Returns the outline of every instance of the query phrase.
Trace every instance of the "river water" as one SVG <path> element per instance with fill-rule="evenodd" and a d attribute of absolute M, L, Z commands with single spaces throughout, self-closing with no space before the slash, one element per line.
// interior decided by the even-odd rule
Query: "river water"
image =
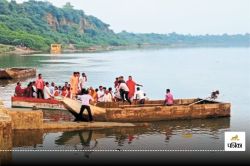
<path fill-rule="evenodd" d="M 113 87 L 114 77 L 122 75 L 126 77 L 132 75 L 134 79 L 137 83 L 143 84 L 143 90 L 150 99 L 164 99 L 165 88 L 170 88 L 175 98 L 194 98 L 198 97 L 203 98 L 209 96 L 211 91 L 219 89 L 221 93 L 218 100 L 232 103 L 230 118 L 178 121 L 162 122 L 152 123 L 150 127 L 107 129 L 103 130 L 73 131 L 64 132 L 56 131 L 52 132 L 34 131 L 16 131 L 13 136 L 13 149 L 71 149 L 80 150 L 84 149 L 103 150 L 113 150 L 117 149 L 138 150 L 144 149 L 167 150 L 183 149 L 198 150 L 224 150 L 224 131 L 246 131 L 247 150 L 250 145 L 250 116 L 249 112 L 250 96 L 250 76 L 248 73 L 250 70 L 250 48 L 178 48 L 168 49 L 162 48 L 160 49 L 146 49 L 128 50 L 92 53 L 84 53 L 62 54 L 54 55 L 48 54 L 20 55 L 4 55 L 0 56 L 0 68 L 17 66 L 36 67 L 39 73 L 42 73 L 45 80 L 49 82 L 53 81 L 58 85 L 63 85 L 65 81 L 69 81 L 70 76 L 73 71 L 85 72 L 88 77 L 88 86 L 96 87 L 100 85 L 108 87 Z M 0 97 L 4 102 L 7 107 L 10 107 L 10 98 L 13 93 L 16 82 L 0 81 Z M 82 155 L 78 155 L 79 158 L 98 158 L 98 152 L 86 152 Z M 22 157 L 15 152 L 13 154 L 13 159 L 17 161 Z M 25 85 L 36 78 L 31 78 L 23 81 L 23 85 Z"/>

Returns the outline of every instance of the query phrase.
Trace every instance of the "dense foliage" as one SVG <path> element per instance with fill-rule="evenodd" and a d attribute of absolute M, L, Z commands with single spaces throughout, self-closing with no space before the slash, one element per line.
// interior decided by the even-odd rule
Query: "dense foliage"
<path fill-rule="evenodd" d="M 92 45 L 121 45 L 125 44 L 114 32 L 109 29 L 109 25 L 104 23 L 94 16 L 86 16 L 82 10 L 76 10 L 68 3 L 62 8 L 58 8 L 47 2 L 36 1 L 32 0 L 19 4 L 14 1 L 0 0 L 0 43 L 12 45 L 20 45 L 39 50 L 48 50 L 51 43 L 61 43 L 65 45 L 70 44 L 74 44 L 76 47 L 81 48 L 88 47 Z"/>
<path fill-rule="evenodd" d="M 50 44 L 55 43 L 61 43 L 65 48 L 69 45 L 73 45 L 77 48 L 84 48 L 96 45 L 107 46 L 115 46 L 135 44 L 141 45 L 144 44 L 162 44 L 170 46 L 202 45 L 222 45 L 226 46 L 235 45 L 249 45 L 250 34 L 240 35 L 224 35 L 220 36 L 212 35 L 199 36 L 181 35 L 174 33 L 164 35 L 160 34 L 136 34 L 125 32 L 125 31 L 117 34 L 110 30 L 108 24 L 104 23 L 96 17 L 87 15 L 81 10 L 75 10 L 70 3 L 66 3 L 63 8 L 54 7 L 51 3 L 44 1 L 38 1 L 32 0 L 19 4 L 12 0 L 9 2 L 6 0 L 0 0 L 0 43 L 3 44 L 28 47 L 37 50 L 49 50 Z"/>
<path fill-rule="evenodd" d="M 250 34 L 246 34 L 242 35 L 241 34 L 233 35 L 229 35 L 225 34 L 221 35 L 183 35 L 175 33 L 163 34 L 157 34 L 153 33 L 149 34 L 139 34 L 129 33 L 125 31 L 122 32 L 117 34 L 118 36 L 128 42 L 133 43 L 138 43 L 140 46 L 140 43 L 149 44 L 158 44 L 165 45 L 171 47 L 184 47 L 193 46 L 191 47 L 200 46 L 250 46 Z"/>

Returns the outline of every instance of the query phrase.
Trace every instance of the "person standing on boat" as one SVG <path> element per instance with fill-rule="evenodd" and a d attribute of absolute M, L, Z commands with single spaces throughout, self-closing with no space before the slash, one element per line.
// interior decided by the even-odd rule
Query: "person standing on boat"
<path fill-rule="evenodd" d="M 114 82 L 114 88 L 117 88 L 119 84 L 119 82 L 118 84 L 119 78 L 117 76 Z"/>
<path fill-rule="evenodd" d="M 170 89 L 167 89 L 166 92 L 166 96 L 164 105 L 170 106 L 174 104 L 174 100 L 173 96 L 170 91 Z"/>
<path fill-rule="evenodd" d="M 129 97 L 128 98 L 129 90 L 129 89 L 125 82 L 126 81 L 120 80 L 119 83 L 119 88 L 118 89 L 120 93 L 122 101 L 123 101 L 124 103 L 125 99 L 129 102 L 130 106 L 132 104 Z"/>
<path fill-rule="evenodd" d="M 53 96 L 50 91 L 49 84 L 48 82 L 45 83 L 44 92 L 44 99 L 49 99 L 53 98 Z"/>
<path fill-rule="evenodd" d="M 32 96 L 33 98 L 37 98 L 37 94 L 36 83 L 34 80 L 32 83 L 32 93 L 33 91 Z"/>
<path fill-rule="evenodd" d="M 76 96 L 78 92 L 78 81 L 79 81 L 77 76 L 77 72 L 74 72 L 72 76 L 71 75 L 70 84 L 70 97 L 71 99 L 75 99 Z"/>
<path fill-rule="evenodd" d="M 32 89 L 32 82 L 30 82 L 27 86 L 24 91 L 24 96 L 28 98 L 31 98 L 33 94 Z"/>
<path fill-rule="evenodd" d="M 129 92 L 128 97 L 131 99 L 133 99 L 135 92 L 136 85 L 137 86 L 141 86 L 142 88 L 142 85 L 138 84 L 134 81 L 133 82 L 132 76 L 129 76 L 127 82 L 126 83 L 129 89 Z"/>
<path fill-rule="evenodd" d="M 14 96 L 18 97 L 22 97 L 24 94 L 24 90 L 21 86 L 21 83 L 19 82 L 17 82 L 17 86 L 15 88 L 15 92 Z"/>
<path fill-rule="evenodd" d="M 38 77 L 36 81 L 37 96 L 37 98 L 41 98 L 44 99 L 44 92 L 43 94 L 44 86 L 44 80 L 42 78 L 42 74 L 38 74 Z"/>
<path fill-rule="evenodd" d="M 55 83 L 53 82 L 51 82 L 51 86 L 49 87 L 51 95 L 54 96 L 55 90 Z"/>
<path fill-rule="evenodd" d="M 82 73 L 82 75 L 79 79 L 79 86 L 80 90 L 84 89 L 85 88 L 86 90 L 87 78 L 87 77 L 85 73 Z"/>
<path fill-rule="evenodd" d="M 93 119 L 90 106 L 90 101 L 94 101 L 95 100 L 91 97 L 93 96 L 90 96 L 87 90 L 83 89 L 82 91 L 82 95 L 78 96 L 78 99 L 80 99 L 82 103 L 82 105 L 79 113 L 76 119 L 76 121 L 84 120 L 83 119 L 83 115 L 82 115 L 85 109 L 86 109 L 88 113 L 90 123 L 91 122 L 93 122 Z"/>

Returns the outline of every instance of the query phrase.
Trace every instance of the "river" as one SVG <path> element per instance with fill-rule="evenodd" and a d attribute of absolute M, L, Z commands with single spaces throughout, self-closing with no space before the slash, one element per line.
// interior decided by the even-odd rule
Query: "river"
<path fill-rule="evenodd" d="M 218 100 L 232 103 L 230 118 L 196 120 L 161 122 L 153 123 L 147 128 L 124 128 L 100 130 L 62 132 L 58 131 L 48 133 L 40 131 L 29 132 L 25 131 L 15 132 L 13 136 L 13 149 L 72 149 L 79 150 L 83 149 L 104 150 L 114 150 L 118 149 L 137 150 L 145 149 L 166 150 L 179 150 L 183 149 L 200 150 L 224 150 L 224 131 L 246 131 L 247 150 L 250 145 L 250 116 L 249 112 L 250 96 L 250 76 L 248 73 L 250 70 L 250 48 L 242 48 L 172 48 L 127 50 L 92 53 L 78 53 L 53 55 L 49 54 L 19 55 L 0 55 L 0 68 L 17 66 L 36 67 L 39 73 L 42 73 L 45 80 L 49 82 L 53 81 L 58 85 L 63 85 L 65 81 L 69 81 L 70 76 L 73 71 L 85 72 L 88 77 L 88 86 L 98 87 L 100 85 L 108 87 L 113 87 L 113 83 L 116 76 L 124 75 L 126 79 L 131 74 L 137 83 L 143 84 L 143 90 L 150 99 L 163 99 L 167 88 L 170 88 L 175 98 L 194 98 L 198 97 L 203 98 L 209 96 L 211 91 L 219 89 L 221 93 Z M 10 107 L 10 98 L 14 91 L 15 82 L 0 81 L 0 97 L 4 102 L 7 107 Z M 84 154 L 70 155 L 78 158 L 99 158 L 98 152 L 84 152 Z M 16 152 L 13 152 L 13 157 L 15 161 L 19 161 L 23 157 Z M 22 81 L 24 86 L 30 81 L 36 78 L 33 78 Z"/>

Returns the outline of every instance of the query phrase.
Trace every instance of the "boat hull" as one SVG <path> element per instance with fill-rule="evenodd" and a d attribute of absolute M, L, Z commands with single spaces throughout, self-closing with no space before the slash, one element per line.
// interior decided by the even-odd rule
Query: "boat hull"
<path fill-rule="evenodd" d="M 46 99 L 29 98 L 23 97 L 12 97 L 11 100 L 12 108 L 28 108 L 37 109 L 54 110 L 67 110 L 63 104 L 60 101 L 51 99 L 46 100 Z"/>
<path fill-rule="evenodd" d="M 178 99 L 174 101 L 174 106 L 163 106 L 164 100 L 147 101 L 144 105 L 134 103 L 130 105 L 118 102 L 106 103 L 99 103 L 95 106 L 91 106 L 92 111 L 95 121 L 125 122 L 141 122 L 162 121 L 184 119 L 197 119 L 208 118 L 229 117 L 231 110 L 231 103 L 226 103 L 210 101 L 206 100 L 201 103 L 191 104 L 202 99 Z M 76 116 L 80 111 L 81 103 L 77 101 L 68 98 L 61 101 L 55 100 L 48 100 L 31 98 L 17 97 L 12 97 L 12 107 L 25 108 L 31 108 L 51 110 L 69 110 L 72 114 Z"/>
<path fill-rule="evenodd" d="M 135 104 L 131 105 L 127 105 L 120 103 L 100 103 L 99 106 L 106 109 L 106 114 L 105 116 L 107 121 L 130 122 L 138 122 L 161 121 L 169 120 L 186 119 L 196 119 L 207 118 L 226 117 L 230 117 L 231 107 L 231 103 L 226 103 L 204 100 L 203 102 L 191 105 L 192 104 L 202 99 L 176 99 L 173 106 L 163 106 L 164 100 L 147 101 L 144 105 Z"/>
<path fill-rule="evenodd" d="M 231 107 L 231 103 L 225 103 L 205 100 L 201 103 L 191 104 L 201 100 L 202 99 L 178 99 L 174 101 L 174 106 L 163 106 L 164 100 L 146 101 L 144 105 L 136 104 L 135 102 L 131 105 L 124 104 L 119 102 L 103 103 L 99 103 L 95 106 L 91 108 L 94 114 L 95 121 L 102 120 L 116 122 L 140 122 L 161 121 L 183 119 L 196 119 L 209 118 L 226 117 L 230 117 Z M 79 113 L 80 103 L 74 102 L 65 102 L 67 108 L 76 113 Z M 71 100 L 70 98 L 66 100 Z"/>
<path fill-rule="evenodd" d="M 18 79 L 23 78 L 32 77 L 36 75 L 36 69 L 34 68 L 5 68 L 7 69 L 3 69 L 1 70 L 0 68 L 0 79 Z"/>

